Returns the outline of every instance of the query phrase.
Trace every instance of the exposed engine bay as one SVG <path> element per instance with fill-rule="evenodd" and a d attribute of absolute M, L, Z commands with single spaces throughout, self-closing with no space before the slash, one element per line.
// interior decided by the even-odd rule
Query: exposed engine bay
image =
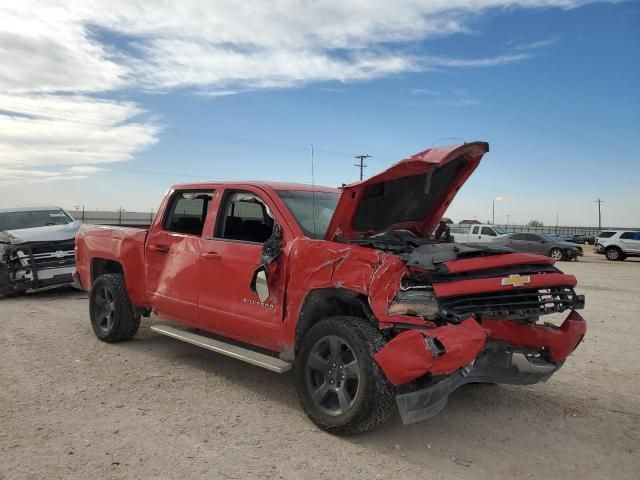
<path fill-rule="evenodd" d="M 406 230 L 393 230 L 363 239 L 353 239 L 350 243 L 373 248 L 397 255 L 408 268 L 411 275 L 402 279 L 399 293 L 389 306 L 389 314 L 416 315 L 440 325 L 448 323 L 459 323 L 473 314 L 478 320 L 489 319 L 508 319 L 531 324 L 536 323 L 541 315 L 584 307 L 584 297 L 576 294 L 572 287 L 564 286 L 540 288 L 529 288 L 524 284 L 508 291 L 483 292 L 458 295 L 439 295 L 437 291 L 442 284 L 463 281 L 502 278 L 513 276 L 529 279 L 533 275 L 563 273 L 551 263 L 506 262 L 500 266 L 459 271 L 450 271 L 447 264 L 451 262 L 490 256 L 494 257 L 515 253 L 511 248 L 489 244 L 438 243 L 428 238 L 420 238 Z"/>

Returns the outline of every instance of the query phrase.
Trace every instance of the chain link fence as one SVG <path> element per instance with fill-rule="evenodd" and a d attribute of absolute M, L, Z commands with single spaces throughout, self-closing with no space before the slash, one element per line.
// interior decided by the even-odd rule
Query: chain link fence
<path fill-rule="evenodd" d="M 146 212 L 131 212 L 123 210 L 111 211 L 70 210 L 67 212 L 72 215 L 75 219 L 87 224 L 125 226 L 144 228 L 150 226 L 155 215 L 154 211 Z"/>

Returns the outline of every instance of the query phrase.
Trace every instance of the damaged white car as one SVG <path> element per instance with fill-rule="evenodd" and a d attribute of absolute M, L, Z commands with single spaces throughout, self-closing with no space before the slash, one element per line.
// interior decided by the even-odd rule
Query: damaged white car
<path fill-rule="evenodd" d="M 54 206 L 36 206 L 22 207 L 0 208 L 0 297 L 11 296 L 25 292 L 72 285 L 75 268 L 75 237 L 81 224 L 61 208 Z"/>

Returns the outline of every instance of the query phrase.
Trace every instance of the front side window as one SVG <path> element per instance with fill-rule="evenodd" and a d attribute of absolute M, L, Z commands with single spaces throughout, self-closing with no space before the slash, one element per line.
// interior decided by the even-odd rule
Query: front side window
<path fill-rule="evenodd" d="M 508 233 L 506 229 L 503 228 L 498 226 L 494 226 L 493 228 L 495 232 L 499 235 L 503 235 Z"/>
<path fill-rule="evenodd" d="M 319 192 L 286 190 L 277 192 L 280 197 L 296 219 L 305 235 L 311 238 L 318 239 L 324 238 L 329 224 L 337 204 L 340 194 L 336 192 Z"/>
<path fill-rule="evenodd" d="M 271 236 L 275 222 L 274 217 L 268 207 L 261 198 L 251 192 L 229 192 L 224 200 L 222 210 L 223 214 L 218 221 L 217 238 L 249 242 L 263 243 Z"/>
<path fill-rule="evenodd" d="M 47 210 L 21 211 L 0 213 L 0 231 L 26 229 L 49 226 L 72 224 L 73 219 L 61 209 L 49 209 Z"/>
<path fill-rule="evenodd" d="M 182 192 L 176 192 L 173 197 L 163 223 L 164 230 L 173 232 L 199 236 L 202 234 L 203 228 L 206 218 L 209 203 L 213 197 L 213 191 L 184 191 Z"/>
<path fill-rule="evenodd" d="M 609 238 L 613 236 L 617 232 L 611 231 L 603 231 L 605 232 L 601 232 L 598 234 L 598 238 Z"/>
<path fill-rule="evenodd" d="M 483 235 L 492 236 L 496 236 L 496 233 L 492 228 L 488 227 L 482 227 L 481 234 Z"/>

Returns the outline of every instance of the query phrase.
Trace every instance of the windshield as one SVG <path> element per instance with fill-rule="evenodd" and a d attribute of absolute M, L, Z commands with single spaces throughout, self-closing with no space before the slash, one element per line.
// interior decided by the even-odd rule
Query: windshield
<path fill-rule="evenodd" d="M 56 210 L 22 211 L 12 212 L 8 212 L 0 213 L 0 231 L 25 229 L 56 225 L 65 225 L 73 222 L 73 219 L 68 216 L 64 211 L 58 209 Z"/>
<path fill-rule="evenodd" d="M 304 233 L 311 238 L 318 239 L 324 238 L 330 221 L 332 217 L 340 195 L 338 192 L 319 192 L 303 191 L 292 191 L 288 190 L 277 192 L 297 221 Z"/>
<path fill-rule="evenodd" d="M 493 228 L 498 235 L 508 234 L 507 230 L 501 227 L 495 226 L 493 226 Z"/>

